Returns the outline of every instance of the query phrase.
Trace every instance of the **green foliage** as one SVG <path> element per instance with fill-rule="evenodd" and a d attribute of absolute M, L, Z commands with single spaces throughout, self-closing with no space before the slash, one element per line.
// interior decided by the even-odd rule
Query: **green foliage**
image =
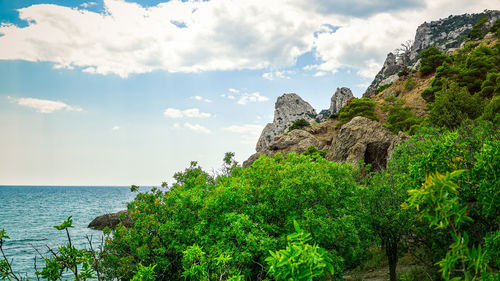
<path fill-rule="evenodd" d="M 382 85 L 377 88 L 376 92 L 379 93 L 388 88 L 391 86 L 392 86 L 393 82 L 390 83 Z"/>
<path fill-rule="evenodd" d="M 431 123 L 438 126 L 444 126 L 450 128 L 455 128 L 469 119 L 474 120 L 482 114 L 482 102 L 476 97 L 469 94 L 467 88 L 463 87 L 462 88 L 456 83 L 452 83 L 449 88 L 444 88 L 440 91 L 436 93 L 435 101 L 427 106 L 430 109 L 428 118 Z"/>
<path fill-rule="evenodd" d="M 312 239 L 310 234 L 303 231 L 295 220 L 294 222 L 295 232 L 287 237 L 288 243 L 286 249 L 275 251 L 270 251 L 270 257 L 266 258 L 269 268 L 269 275 L 278 280 L 290 280 L 303 281 L 321 280 L 325 280 L 329 274 L 332 275 L 334 270 L 332 264 L 332 260 L 328 255 L 326 251 L 315 244 L 311 245 L 307 243 Z"/>
<path fill-rule="evenodd" d="M 469 32 L 468 37 L 469 38 L 473 40 L 477 40 L 482 39 L 487 32 L 487 28 L 486 30 L 485 25 L 488 21 L 488 17 L 486 15 L 482 15 L 478 21 L 474 25 L 471 31 Z"/>
<path fill-rule="evenodd" d="M 374 114 L 375 106 L 375 102 L 368 98 L 362 98 L 360 99 L 354 99 L 348 104 L 347 104 L 340 109 L 338 113 L 338 120 L 340 120 L 342 125 L 343 124 L 348 122 L 352 119 L 357 116 L 362 116 L 374 120 L 378 120 Z"/>
<path fill-rule="evenodd" d="M 182 274 L 185 279 L 202 281 L 219 280 L 244 281 L 244 278 L 238 270 L 230 266 L 232 259 L 230 255 L 221 254 L 212 260 L 208 260 L 205 253 L 201 247 L 195 244 L 196 245 L 189 246 L 183 253 L 182 263 L 184 271 Z"/>
<path fill-rule="evenodd" d="M 426 75 L 431 73 L 435 71 L 437 67 L 438 67 L 449 58 L 436 47 L 434 46 L 431 46 L 421 52 L 421 62 L 420 71 L 422 75 Z"/>
<path fill-rule="evenodd" d="M 497 126 L 500 125 L 500 95 L 496 96 L 485 106 L 484 111 L 481 117 L 481 119 L 490 121 L 497 125 Z"/>
<path fill-rule="evenodd" d="M 404 87 L 405 91 L 410 91 L 414 89 L 416 85 L 416 80 L 412 77 L 408 78 L 405 82 Z"/>
<path fill-rule="evenodd" d="M 131 280 L 132 281 L 155 281 L 156 279 L 156 275 L 154 270 L 156 266 L 157 265 L 144 266 L 140 264 L 139 263 L 137 271 Z"/>
<path fill-rule="evenodd" d="M 488 265 L 490 258 L 480 245 L 469 246 L 469 238 L 468 233 L 460 229 L 462 225 L 474 221 L 467 215 L 467 206 L 460 202 L 459 193 L 461 188 L 455 183 L 464 171 L 455 171 L 444 175 L 440 174 L 432 175 L 428 177 L 422 188 L 409 191 L 410 197 L 408 201 L 407 207 L 419 210 L 421 218 L 425 218 L 430 224 L 430 226 L 439 229 L 449 229 L 454 242 L 449 246 L 450 250 L 446 253 L 446 257 L 437 263 L 441 268 L 442 275 L 445 280 L 479 280 L 494 280 L 497 273 L 488 272 Z M 455 272 L 461 272 L 463 277 L 456 274 Z"/>
<path fill-rule="evenodd" d="M 320 158 L 325 158 L 326 154 L 326 151 L 318 149 L 314 146 L 312 145 L 308 147 L 307 151 L 302 153 L 302 154 L 310 157 L 314 160 Z"/>
<path fill-rule="evenodd" d="M 383 125 L 396 135 L 399 131 L 408 132 L 412 126 L 420 124 L 422 122 L 422 118 L 417 117 L 411 110 L 410 106 L 404 106 L 405 102 L 403 99 L 396 99 L 393 101 L 388 103 L 388 105 L 381 108 L 385 111 L 388 111 L 388 116 L 387 123 Z"/>
<path fill-rule="evenodd" d="M 304 119 L 297 119 L 299 120 L 294 121 L 292 125 L 288 128 L 288 132 L 289 132 L 295 129 L 302 129 L 310 126 L 310 123 Z"/>
<path fill-rule="evenodd" d="M 203 171 L 193 172 L 193 165 L 189 167 L 171 188 L 164 191 L 157 189 L 138 195 L 128 206 L 128 212 L 134 223 L 134 228 L 117 227 L 105 245 L 106 255 L 104 262 L 107 278 L 130 279 L 133 275 L 137 264 L 149 265 L 156 264 L 155 273 L 163 280 L 183 280 L 185 271 L 190 277 L 205 272 L 212 274 L 217 271 L 213 261 L 222 256 L 232 258 L 226 260 L 224 267 L 229 272 L 241 272 L 247 279 L 260 280 L 258 276 L 265 278 L 267 270 L 262 267 L 269 252 L 285 248 L 288 230 L 292 228 L 294 219 L 309 232 L 317 245 L 325 250 L 329 258 L 334 259 L 335 278 L 339 277 L 346 268 L 352 268 L 364 258 L 365 241 L 362 234 L 366 229 L 355 215 L 360 207 L 355 198 L 358 188 L 349 165 L 341 165 L 313 155 L 298 155 L 291 153 L 284 157 L 278 154 L 273 157 L 262 156 L 249 168 L 244 169 L 236 167 L 230 176 L 217 181 L 214 185 L 208 185 Z M 206 264 L 197 269 L 191 265 L 201 264 L 201 252 L 197 261 L 187 255 L 193 251 L 193 245 L 197 245 L 202 251 Z"/>

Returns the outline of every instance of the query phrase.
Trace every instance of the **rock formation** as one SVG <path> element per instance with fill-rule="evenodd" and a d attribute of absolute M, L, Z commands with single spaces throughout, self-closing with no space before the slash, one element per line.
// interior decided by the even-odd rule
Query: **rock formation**
<path fill-rule="evenodd" d="M 379 170 L 385 168 L 388 161 L 392 155 L 393 150 L 396 143 L 400 143 L 405 135 L 397 136 L 393 134 L 380 123 L 364 117 L 358 116 L 342 126 L 330 148 L 327 152 L 326 159 L 338 162 L 348 162 L 355 166 L 361 161 L 367 164 L 371 164 L 373 170 Z"/>
<path fill-rule="evenodd" d="M 352 91 L 348 88 L 344 87 L 340 88 L 337 88 L 337 89 L 333 96 L 332 96 L 329 110 L 330 114 L 337 113 L 342 106 L 344 106 L 347 101 L 353 97 Z"/>
<path fill-rule="evenodd" d="M 301 97 L 293 93 L 285 94 L 279 97 L 276 102 L 275 105 L 274 119 L 272 123 L 268 123 L 263 130 L 256 146 L 257 152 L 268 146 L 274 139 L 274 137 L 283 133 L 291 126 L 293 122 L 299 119 L 304 119 L 311 123 L 315 122 L 317 113 L 316 112 L 309 103 L 305 102 Z"/>
<path fill-rule="evenodd" d="M 483 14 L 489 19 L 485 26 L 490 26 L 494 23 L 496 19 L 500 18 L 500 11 L 486 11 L 480 14 L 467 14 L 455 16 L 449 16 L 448 18 L 430 22 L 430 23 L 425 22 L 417 28 L 416 35 L 410 50 L 410 59 L 409 64 L 413 69 L 417 69 L 419 65 L 419 55 L 421 51 L 431 46 L 436 46 L 443 52 L 448 53 L 460 47 L 464 42 L 473 26 Z M 397 73 L 402 70 L 400 61 L 393 52 L 388 54 L 383 66 L 362 97 L 371 97 L 376 93 L 376 89 L 380 86 L 394 81 L 398 79 Z"/>
<path fill-rule="evenodd" d="M 97 217 L 88 225 L 88 228 L 97 229 L 97 230 L 101 230 L 107 227 L 114 229 L 121 222 L 124 226 L 128 227 L 132 227 L 133 223 L 131 219 L 127 216 L 127 212 L 125 211 L 119 211 L 121 212 L 105 214 Z M 121 215 L 124 214 L 124 218 L 122 220 Z"/>

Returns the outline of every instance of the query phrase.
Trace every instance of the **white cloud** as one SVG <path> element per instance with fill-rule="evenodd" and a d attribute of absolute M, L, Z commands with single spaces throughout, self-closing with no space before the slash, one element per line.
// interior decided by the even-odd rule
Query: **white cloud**
<path fill-rule="evenodd" d="M 232 88 L 229 88 L 228 91 L 232 93 L 240 93 L 240 90 Z"/>
<path fill-rule="evenodd" d="M 173 126 L 175 129 L 180 129 L 181 127 L 182 126 L 178 123 L 174 123 Z"/>
<path fill-rule="evenodd" d="M 93 6 L 97 4 L 96 2 L 86 2 L 79 5 L 82 6 L 80 7 L 87 8 Z"/>
<path fill-rule="evenodd" d="M 209 129 L 202 126 L 198 124 L 193 124 L 186 122 L 185 124 L 184 122 L 184 127 L 185 127 L 190 130 L 200 133 L 206 134 L 210 134 L 212 132 Z"/>
<path fill-rule="evenodd" d="M 210 113 L 206 113 L 202 112 L 197 108 L 194 108 L 182 110 L 171 108 L 167 108 L 164 112 L 164 116 L 168 118 L 172 118 L 175 119 L 187 117 L 188 118 L 208 118 L 212 116 Z"/>
<path fill-rule="evenodd" d="M 111 128 L 113 129 L 111 130 L 116 131 L 120 129 L 120 127 L 116 125 Z"/>
<path fill-rule="evenodd" d="M 205 98 L 201 96 L 193 96 L 189 98 L 194 100 L 201 101 L 208 103 L 211 103 L 212 101 L 212 100 Z"/>
<path fill-rule="evenodd" d="M 19 17 L 29 23 L 25 27 L 9 24 L 0 26 L 0 50 L 0 59 L 54 62 L 57 67 L 81 67 L 85 72 L 100 74 L 116 74 L 122 77 L 135 73 L 144 73 L 156 70 L 165 70 L 171 72 L 195 72 L 221 70 L 260 69 L 293 65 L 299 55 L 312 50 L 314 33 L 321 25 L 317 18 L 311 17 L 300 7 L 286 0 L 266 1 L 260 0 L 238 1 L 188 1 L 174 0 L 161 3 L 156 6 L 145 8 L 138 4 L 121 0 L 103 0 L 105 12 L 101 13 L 50 4 L 33 5 L 19 10 Z"/>
<path fill-rule="evenodd" d="M 20 105 L 26 107 L 32 108 L 41 113 L 46 113 L 46 114 L 61 110 L 80 112 L 84 111 L 82 108 L 75 106 L 71 106 L 65 103 L 60 101 L 46 100 L 34 98 L 23 98 L 15 99 L 17 98 L 8 97 L 11 101 Z"/>
<path fill-rule="evenodd" d="M 363 77 L 372 76 L 383 62 L 387 53 L 413 37 L 416 27 L 424 21 L 435 20 L 453 14 L 480 12 L 485 9 L 498 9 L 498 1 L 484 0 L 367 1 L 361 0 L 318 1 L 314 2 L 304 0 L 190 1 L 172 0 L 150 7 L 143 7 L 139 4 L 122 0 L 103 0 L 105 12 L 100 13 L 86 10 L 93 2 L 83 3 L 80 9 L 50 4 L 37 4 L 18 10 L 20 19 L 28 21 L 28 26 L 17 26 L 9 23 L 0 25 L 0 59 L 53 62 L 56 68 L 75 68 L 88 73 L 103 74 L 114 74 L 124 77 L 134 73 L 145 73 L 157 70 L 188 73 L 207 71 L 252 69 L 267 70 L 262 76 L 266 79 L 289 78 L 292 73 L 284 71 L 268 71 L 296 65 L 297 57 L 311 51 L 320 63 L 303 69 L 319 72 L 335 72 L 343 68 L 349 68 Z"/>
<path fill-rule="evenodd" d="M 249 102 L 264 102 L 269 100 L 269 98 L 265 96 L 260 95 L 259 91 L 251 94 L 246 93 L 242 94 L 237 102 L 238 104 L 243 105 L 247 104 Z"/>
<path fill-rule="evenodd" d="M 262 74 L 262 77 L 265 79 L 270 80 L 274 80 L 275 78 L 286 79 L 291 79 L 291 76 L 289 75 L 296 74 L 296 72 L 294 71 L 286 70 L 288 71 L 283 71 L 267 72 Z"/>
<path fill-rule="evenodd" d="M 321 77 L 326 75 L 327 73 L 323 71 L 319 71 L 317 72 L 312 76 L 317 77 Z"/>

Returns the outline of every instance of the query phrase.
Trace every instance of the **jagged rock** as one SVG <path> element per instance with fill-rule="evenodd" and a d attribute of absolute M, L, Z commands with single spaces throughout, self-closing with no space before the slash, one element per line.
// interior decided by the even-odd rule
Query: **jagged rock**
<path fill-rule="evenodd" d="M 274 139 L 274 137 L 283 133 L 291 126 L 293 122 L 299 119 L 304 119 L 311 123 L 315 122 L 317 114 L 310 104 L 304 101 L 301 97 L 294 93 L 286 94 L 279 96 L 275 104 L 274 119 L 272 123 L 268 123 L 263 130 L 256 146 L 256 151 L 258 152 L 269 145 Z"/>
<path fill-rule="evenodd" d="M 363 96 L 369 98 L 373 96 L 376 92 L 377 88 L 382 85 L 389 83 L 388 79 L 392 82 L 398 79 L 397 73 L 402 69 L 400 64 L 398 62 L 395 54 L 389 52 L 382 68 L 375 77 Z"/>
<path fill-rule="evenodd" d="M 345 105 L 347 101 L 353 97 L 352 91 L 348 88 L 344 87 L 340 88 L 337 88 L 337 89 L 333 96 L 332 96 L 329 110 L 331 114 L 336 113 L 338 112 L 341 107 Z"/>
<path fill-rule="evenodd" d="M 88 228 L 97 229 L 97 230 L 101 230 L 107 227 L 114 229 L 121 222 L 124 226 L 128 227 L 132 227 L 133 223 L 131 219 L 127 216 L 127 211 L 119 211 L 121 212 L 105 214 L 97 217 L 88 225 Z M 122 219 L 119 217 L 123 214 L 124 214 L 124 218 Z"/>
<path fill-rule="evenodd" d="M 275 138 L 270 144 L 260 151 L 254 154 L 247 160 L 243 162 L 243 167 L 249 167 L 259 156 L 263 154 L 271 156 L 278 152 L 285 154 L 289 152 L 294 151 L 299 154 L 307 151 L 308 147 L 312 145 L 320 149 L 324 149 L 324 144 L 317 138 L 309 132 L 304 130 L 296 129 L 286 134 L 280 135 Z"/>
<path fill-rule="evenodd" d="M 500 18 L 500 11 L 493 11 L 489 10 L 479 14 L 466 14 L 453 16 L 428 23 L 426 22 L 420 25 L 417 29 L 414 41 L 410 49 L 410 59 L 409 64 L 411 69 L 418 69 L 420 64 L 419 57 L 421 51 L 431 46 L 437 46 L 442 52 L 447 53 L 451 50 L 461 47 L 473 26 L 483 14 L 488 17 L 488 22 L 484 25 L 488 28 L 493 25 L 496 19 Z M 394 81 L 398 79 L 397 73 L 401 70 L 401 62 L 397 59 L 395 54 L 389 53 L 385 61 L 383 66 L 363 95 L 363 97 L 371 97 L 375 95 L 376 89 L 380 86 Z"/>
<path fill-rule="evenodd" d="M 327 152 L 326 159 L 338 162 L 348 162 L 355 166 L 361 161 L 367 164 L 371 164 L 373 170 L 379 170 L 385 168 L 394 148 L 395 143 L 401 143 L 401 138 L 393 134 L 380 123 L 360 116 L 358 116 L 342 126 L 330 148 Z"/>

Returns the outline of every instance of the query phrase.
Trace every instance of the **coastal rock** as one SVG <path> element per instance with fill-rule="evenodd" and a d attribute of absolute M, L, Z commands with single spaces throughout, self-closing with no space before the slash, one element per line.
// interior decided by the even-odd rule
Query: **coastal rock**
<path fill-rule="evenodd" d="M 88 225 L 88 228 L 97 229 L 97 230 L 101 230 L 107 227 L 114 229 L 121 222 L 124 226 L 128 227 L 132 227 L 133 223 L 131 219 L 127 216 L 127 211 L 119 211 L 121 212 L 105 214 L 97 217 Z M 121 215 L 124 214 L 124 216 L 122 220 Z"/>
<path fill-rule="evenodd" d="M 342 126 L 330 148 L 327 152 L 326 159 L 338 162 L 348 162 L 357 167 L 359 161 L 372 165 L 372 170 L 377 170 L 384 169 L 394 149 L 395 143 L 400 143 L 402 138 L 393 134 L 380 123 L 364 117 L 358 116 Z"/>
<path fill-rule="evenodd" d="M 259 152 L 270 144 L 274 139 L 274 137 L 283 133 L 291 126 L 293 122 L 299 119 L 304 119 L 310 123 L 315 122 L 317 113 L 311 105 L 303 100 L 301 97 L 294 93 L 286 94 L 279 96 L 275 104 L 275 109 L 273 122 L 266 125 L 261 134 L 256 146 L 256 151 Z"/>

